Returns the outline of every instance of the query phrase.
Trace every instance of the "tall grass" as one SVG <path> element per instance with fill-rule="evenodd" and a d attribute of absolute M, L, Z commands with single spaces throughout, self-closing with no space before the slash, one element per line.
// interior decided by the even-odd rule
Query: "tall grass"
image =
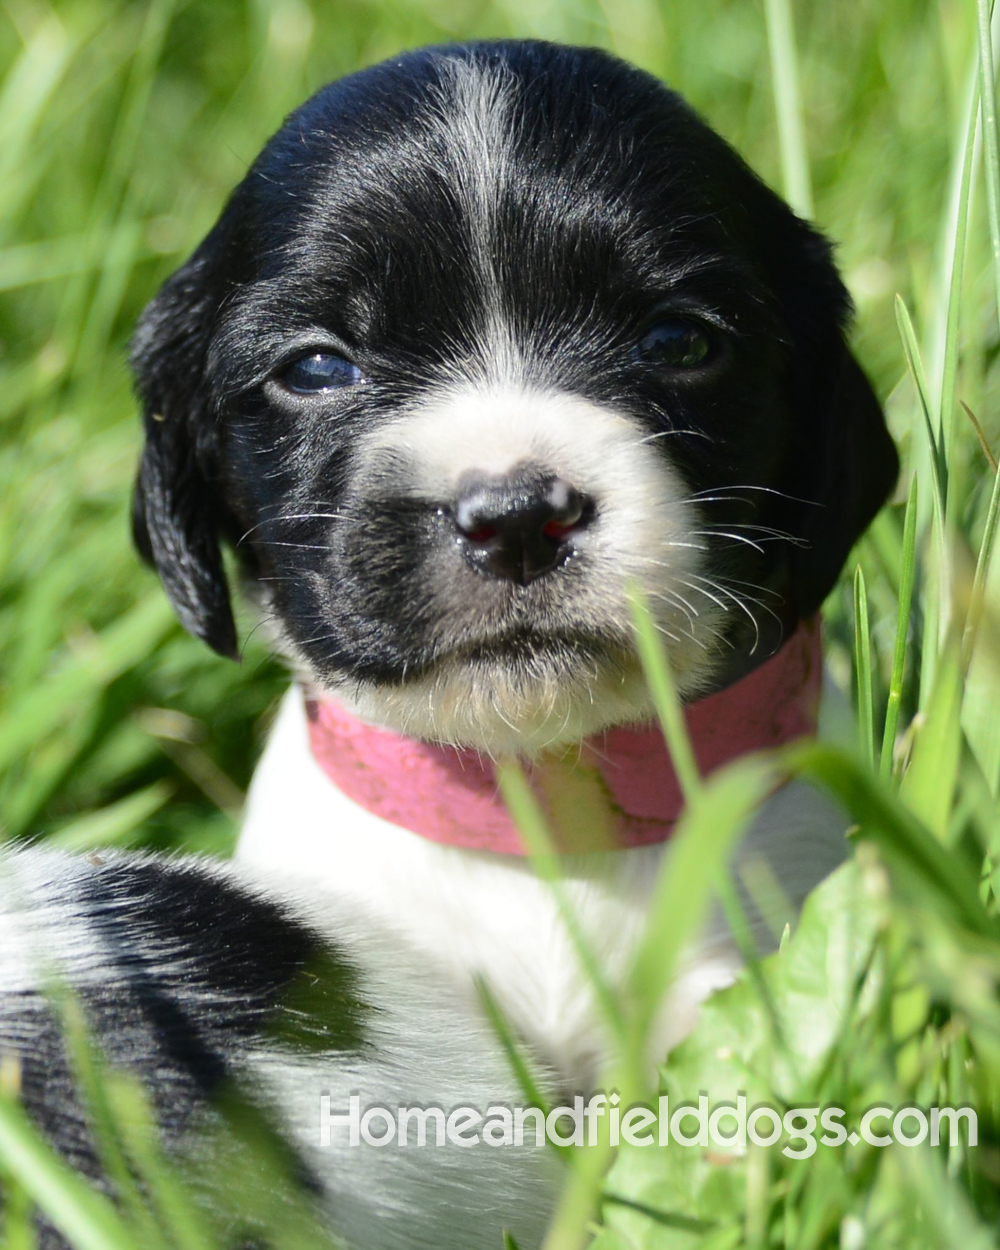
<path fill-rule="evenodd" d="M 265 716 L 285 680 L 246 625 L 242 666 L 226 666 L 178 630 L 152 577 L 138 570 L 126 540 L 127 493 L 139 442 L 123 361 L 125 339 L 145 298 L 196 242 L 266 135 L 320 82 L 408 45 L 481 35 L 533 35 L 609 46 L 677 85 L 769 181 L 831 233 L 858 306 L 857 349 L 884 399 L 904 460 L 898 499 L 875 521 L 826 606 L 831 670 L 856 707 L 858 750 L 805 746 L 702 779 L 693 773 L 668 679 L 651 647 L 645 657 L 690 803 L 628 982 L 602 990 L 621 1055 L 607 1078 L 629 1097 L 649 1096 L 638 1055 L 672 963 L 716 890 L 740 931 L 740 896 L 720 874 L 727 847 L 778 771 L 806 775 L 841 797 L 856 822 L 856 858 L 816 892 L 779 954 L 761 960 L 748 948 L 748 975 L 707 1004 L 697 1030 L 662 1069 L 661 1089 L 679 1100 L 706 1090 L 718 1102 L 740 1091 L 776 1106 L 840 1105 L 855 1123 L 871 1104 L 976 1106 L 981 1142 L 975 1149 L 823 1147 L 806 1162 L 754 1147 L 745 1158 L 674 1147 L 577 1150 L 547 1246 L 579 1247 L 595 1229 L 599 1249 L 996 1246 L 1000 1212 L 1000 591 L 997 375 L 1000 286 L 1000 155 L 988 0 L 874 0 L 795 7 L 785 0 L 694 3 L 429 0 L 328 5 L 297 0 L 216 0 L 211 4 L 69 0 L 57 7 L 16 0 L 0 17 L 0 607 L 0 816 L 8 839 L 37 831 L 71 848 L 136 844 L 226 852 Z M 0 1067 L 0 1169 L 6 1182 L 5 1246 L 31 1245 L 28 1210 L 37 1201 L 84 1247 L 143 1245 L 141 1202 L 115 1209 L 58 1166 L 18 1112 L 15 1081 Z M 110 1076 L 110 1142 L 145 1179 L 167 1245 L 212 1245 L 213 1230 L 183 1229 L 182 1183 L 129 1126 L 143 1120 L 141 1096 Z M 515 773 L 505 784 L 551 877 L 555 869 Z M 288 1228 L 284 1244 L 319 1245 L 319 1233 Z"/>

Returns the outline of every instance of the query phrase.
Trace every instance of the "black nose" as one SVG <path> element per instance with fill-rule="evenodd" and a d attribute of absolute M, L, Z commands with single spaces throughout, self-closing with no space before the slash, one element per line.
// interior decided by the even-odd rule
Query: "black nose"
<path fill-rule="evenodd" d="M 470 482 L 461 491 L 454 509 L 454 521 L 467 560 L 479 571 L 487 575 L 525 585 L 549 572 L 562 563 L 573 550 L 573 538 L 589 521 L 593 513 L 592 501 L 565 480 L 555 476 L 516 472 L 508 477 Z"/>

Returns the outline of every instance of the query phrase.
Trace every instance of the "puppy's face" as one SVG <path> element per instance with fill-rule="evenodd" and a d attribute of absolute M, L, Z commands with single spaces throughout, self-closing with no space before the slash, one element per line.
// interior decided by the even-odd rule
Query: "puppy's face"
<path fill-rule="evenodd" d="M 158 567 L 184 624 L 223 653 L 234 651 L 234 631 L 219 553 L 220 536 L 234 543 L 284 646 L 305 675 L 373 719 L 412 734 L 500 751 L 536 749 L 649 715 L 626 610 L 629 581 L 644 588 L 684 695 L 690 697 L 725 684 L 770 656 L 797 620 L 815 610 L 894 479 L 896 462 L 875 398 L 842 341 L 847 300 L 822 240 L 779 202 L 681 101 L 650 78 L 598 52 L 517 42 L 428 51 L 365 71 L 320 91 L 271 141 L 202 246 L 148 308 L 133 345 L 148 434 L 136 497 L 136 537 Z"/>

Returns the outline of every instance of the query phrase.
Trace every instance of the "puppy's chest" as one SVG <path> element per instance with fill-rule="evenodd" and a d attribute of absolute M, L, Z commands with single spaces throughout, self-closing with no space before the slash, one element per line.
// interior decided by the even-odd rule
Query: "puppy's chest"
<path fill-rule="evenodd" d="M 476 998 L 475 977 L 484 978 L 513 1029 L 533 1043 L 569 1084 L 580 1087 L 596 1077 L 607 1051 L 607 1031 L 551 888 L 536 877 L 525 860 L 439 845 L 377 818 L 348 800 L 323 774 L 310 754 L 299 701 L 294 693 L 286 701 L 254 781 L 238 857 L 301 878 L 362 903 L 380 921 L 400 931 Z M 560 888 L 607 980 L 614 986 L 624 981 L 628 962 L 643 927 L 663 848 L 657 846 L 577 856 Z M 657 1047 L 662 1050 L 691 1024 L 684 978 L 672 997 L 677 1006 L 666 1014 Z"/>
<path fill-rule="evenodd" d="M 477 1008 L 476 978 L 485 978 L 512 1028 L 531 1043 L 571 1090 L 592 1087 L 609 1055 L 608 1030 L 553 892 L 521 858 L 440 845 L 383 820 L 355 804 L 333 785 L 312 756 L 301 695 L 294 689 L 287 695 L 252 786 L 237 858 L 264 867 L 269 875 L 290 875 L 329 901 L 330 934 L 337 942 L 338 895 L 362 906 L 378 925 L 394 927 L 468 994 L 471 1011 Z M 766 950 L 786 918 L 792 920 L 808 892 L 844 859 L 846 818 L 839 808 L 803 782 L 792 782 L 771 796 L 744 835 L 733 861 L 738 875 L 754 866 L 759 879 L 762 865 L 786 908 L 779 923 L 747 907 L 754 942 Z M 617 991 L 628 982 L 629 962 L 644 927 L 667 844 L 564 857 L 560 893 L 609 985 Z M 655 1064 L 692 1029 L 698 1004 L 714 989 L 732 982 L 742 963 L 735 942 L 721 916 L 714 912 L 683 954 L 648 1041 L 648 1059 Z"/>

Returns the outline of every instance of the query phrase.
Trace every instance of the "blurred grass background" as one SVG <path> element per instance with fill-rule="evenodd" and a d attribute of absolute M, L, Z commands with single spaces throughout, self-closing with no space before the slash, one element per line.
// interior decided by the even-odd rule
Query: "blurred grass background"
<path fill-rule="evenodd" d="M 981 1145 L 974 1151 L 825 1151 L 808 1164 L 753 1153 L 738 1165 L 692 1152 L 621 1152 L 605 1186 L 606 1151 L 577 1159 L 546 1250 L 583 1246 L 596 1213 L 606 1219 L 599 1250 L 731 1250 L 738 1246 L 836 1250 L 995 1247 L 1000 1216 L 1000 664 L 1000 558 L 975 560 L 1000 513 L 993 491 L 1000 424 L 996 401 L 1000 262 L 1000 146 L 989 74 L 983 160 L 970 163 L 978 23 L 989 30 L 988 0 L 852 0 L 852 4 L 737 0 L 425 0 L 310 4 L 305 0 L 122 3 L 70 0 L 55 6 L 19 1 L 0 7 L 0 828 L 9 839 L 36 832 L 73 848 L 111 844 L 226 851 L 268 714 L 286 679 L 245 623 L 243 665 L 226 664 L 180 632 L 152 575 L 140 568 L 128 542 L 128 495 L 140 439 L 124 361 L 128 335 L 143 304 L 210 226 L 228 192 L 286 113 L 327 79 L 419 43 L 488 36 L 534 36 L 607 46 L 678 87 L 753 166 L 831 234 L 857 305 L 856 348 L 883 398 L 904 458 L 898 500 L 880 515 L 826 606 L 831 669 L 853 698 L 863 732 L 853 755 L 814 747 L 785 761 L 839 793 L 863 829 L 859 860 L 818 891 L 786 949 L 719 996 L 663 1072 L 663 1090 L 721 1094 L 743 1083 L 774 1104 L 847 1106 L 855 1121 L 874 1102 L 977 1106 Z M 637 1051 L 670 965 L 698 918 L 675 904 L 708 893 L 751 794 L 766 791 L 771 765 L 757 761 L 696 788 L 687 820 L 686 876 L 668 874 L 631 982 L 617 1007 L 625 1060 Z M 14 1112 L 0 1089 L 0 1164 L 17 1176 L 23 1136 L 1 1138 Z M 88 1246 L 128 1248 L 135 1240 L 97 1230 Z M 920 482 L 907 530 L 901 504 Z"/>
<path fill-rule="evenodd" d="M 603 45 L 648 68 L 682 91 L 772 185 L 780 185 L 780 162 L 764 13 L 748 0 L 604 0 L 385 0 L 311 4 L 306 0 L 214 0 L 210 3 L 10 0 L 0 8 L 0 653 L 0 821 L 9 836 L 42 832 L 71 845 L 114 840 L 223 850 L 232 843 L 233 819 L 259 742 L 261 722 L 284 679 L 251 636 L 240 668 L 221 662 L 173 626 L 164 599 L 129 547 L 126 507 L 139 436 L 124 358 L 128 336 L 143 303 L 204 234 L 261 145 L 290 109 L 330 78 L 419 43 L 485 36 L 533 36 Z M 853 0 L 850 5 L 807 3 L 795 7 L 805 125 L 818 220 L 832 235 L 858 306 L 857 347 L 883 396 L 891 396 L 904 370 L 891 301 L 901 291 L 921 325 L 930 320 L 937 233 L 975 27 L 974 7 L 966 2 Z M 998 340 L 990 307 L 981 291 L 968 321 L 976 348 L 964 397 L 996 434 L 985 396 Z M 893 591 L 876 570 L 869 580 L 876 640 L 891 636 Z M 974 511 L 981 484 L 969 489 Z"/>

